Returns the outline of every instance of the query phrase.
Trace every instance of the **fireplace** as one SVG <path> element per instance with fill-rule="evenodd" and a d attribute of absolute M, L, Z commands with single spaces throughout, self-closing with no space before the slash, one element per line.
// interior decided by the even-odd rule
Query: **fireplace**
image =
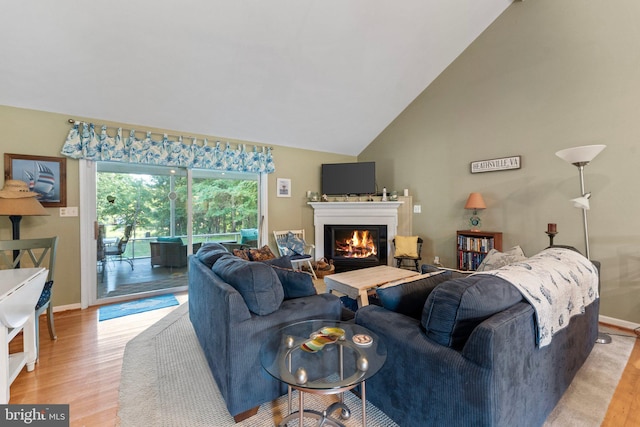
<path fill-rule="evenodd" d="M 380 265 L 387 265 L 387 225 L 370 225 L 366 224 L 356 225 L 344 225 L 324 224 L 324 255 L 333 261 L 337 273 L 352 270 Z"/>
<path fill-rule="evenodd" d="M 386 244 L 379 245 L 379 251 L 385 250 L 385 254 L 387 258 L 386 265 L 391 265 L 393 260 L 390 256 L 392 252 L 391 241 L 396 236 L 398 228 L 398 207 L 402 205 L 403 201 L 387 201 L 361 202 L 355 201 L 353 202 L 311 202 L 307 203 L 314 209 L 315 252 L 317 260 L 324 257 L 331 258 L 331 252 L 325 252 L 325 225 L 348 225 L 368 227 L 372 225 L 379 226 L 386 226 Z M 362 260 L 358 263 L 362 266 Z"/>

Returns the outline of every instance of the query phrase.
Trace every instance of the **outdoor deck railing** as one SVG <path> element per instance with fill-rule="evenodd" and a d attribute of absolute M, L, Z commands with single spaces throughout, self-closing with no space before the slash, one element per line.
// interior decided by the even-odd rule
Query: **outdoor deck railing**
<path fill-rule="evenodd" d="M 125 253 L 128 258 L 132 259 L 150 257 L 150 247 L 149 242 L 156 241 L 157 237 L 130 237 Z M 240 231 L 237 232 L 193 235 L 193 243 L 224 242 L 235 242 L 239 241 L 241 236 Z M 180 237 L 186 244 L 187 238 L 185 235 L 175 236 L 176 237 Z"/>

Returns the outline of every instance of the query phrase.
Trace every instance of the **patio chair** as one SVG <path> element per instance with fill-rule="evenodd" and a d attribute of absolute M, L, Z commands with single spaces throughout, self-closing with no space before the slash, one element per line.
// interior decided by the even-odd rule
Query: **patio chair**
<path fill-rule="evenodd" d="M 118 239 L 114 245 L 106 247 L 104 252 L 105 256 L 113 258 L 118 257 L 120 261 L 124 261 L 130 264 L 131 268 L 134 269 L 133 260 L 127 257 L 123 257 L 128 242 L 132 231 L 132 225 L 127 225 L 124 232 L 124 236 Z"/>
<path fill-rule="evenodd" d="M 316 275 L 311 262 L 315 257 L 315 246 L 311 244 L 307 244 L 305 240 L 305 233 L 304 228 L 300 230 L 295 230 L 275 231 L 273 232 L 278 250 L 281 256 L 288 256 L 293 264 L 294 268 L 300 269 L 301 265 L 306 264 L 314 278 L 317 279 Z"/>

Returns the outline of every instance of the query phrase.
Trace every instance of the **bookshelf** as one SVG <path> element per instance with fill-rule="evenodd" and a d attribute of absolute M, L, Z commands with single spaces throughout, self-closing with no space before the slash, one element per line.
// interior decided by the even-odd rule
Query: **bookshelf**
<path fill-rule="evenodd" d="M 459 270 L 471 271 L 475 271 L 486 255 L 492 248 L 502 252 L 502 233 L 498 232 L 482 231 L 458 230 L 456 242 L 457 248 L 457 261 Z"/>

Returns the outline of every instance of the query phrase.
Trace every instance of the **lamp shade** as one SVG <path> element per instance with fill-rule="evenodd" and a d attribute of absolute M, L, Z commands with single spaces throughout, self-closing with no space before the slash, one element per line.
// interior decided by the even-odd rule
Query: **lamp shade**
<path fill-rule="evenodd" d="M 586 193 L 584 196 L 576 198 L 569 200 L 574 203 L 574 207 L 586 210 L 590 210 L 590 204 L 589 200 L 591 196 L 591 193 Z"/>
<path fill-rule="evenodd" d="M 557 156 L 571 164 L 578 165 L 580 164 L 585 165 L 595 158 L 605 147 L 606 149 L 606 145 L 590 145 L 586 146 L 582 146 L 564 149 L 559 151 L 555 153 Z"/>
<path fill-rule="evenodd" d="M 0 198 L 0 215 L 7 216 L 48 216 L 49 214 L 36 198 L 32 197 L 25 198 Z"/>
<path fill-rule="evenodd" d="M 471 209 L 475 210 L 482 209 L 486 209 L 486 205 L 480 193 L 474 192 L 475 193 L 470 193 L 470 194 L 465 205 L 465 209 Z"/>

